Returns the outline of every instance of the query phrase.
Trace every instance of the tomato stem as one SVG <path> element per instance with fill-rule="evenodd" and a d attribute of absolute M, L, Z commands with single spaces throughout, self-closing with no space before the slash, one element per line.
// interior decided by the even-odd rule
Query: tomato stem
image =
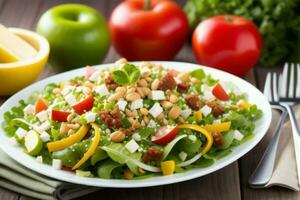
<path fill-rule="evenodd" d="M 144 6 L 144 10 L 150 10 L 151 0 L 145 0 Z"/>

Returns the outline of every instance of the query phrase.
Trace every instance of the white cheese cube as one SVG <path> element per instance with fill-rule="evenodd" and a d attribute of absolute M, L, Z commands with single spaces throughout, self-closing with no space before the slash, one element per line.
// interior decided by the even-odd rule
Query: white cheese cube
<path fill-rule="evenodd" d="M 188 109 L 183 110 L 180 114 L 184 119 L 185 119 L 191 115 L 192 111 L 192 110 L 188 108 Z"/>
<path fill-rule="evenodd" d="M 200 109 L 200 110 L 205 117 L 211 113 L 212 109 L 212 108 L 206 105 L 204 106 Z"/>
<path fill-rule="evenodd" d="M 117 103 L 117 104 L 119 108 L 119 110 L 124 111 L 125 111 L 126 105 L 127 105 L 127 101 L 121 100 L 120 99 Z"/>
<path fill-rule="evenodd" d="M 143 99 L 138 99 L 134 101 L 131 103 L 131 110 L 134 110 L 139 109 L 143 107 Z"/>
<path fill-rule="evenodd" d="M 46 121 L 48 117 L 47 111 L 44 110 L 36 114 L 36 117 L 42 122 Z"/>
<path fill-rule="evenodd" d="M 30 104 L 26 106 L 23 111 L 24 111 L 24 113 L 33 115 L 35 112 L 35 106 Z"/>
<path fill-rule="evenodd" d="M 165 96 L 164 92 L 161 90 L 153 90 L 149 93 L 148 97 L 153 100 L 164 100 L 166 99 Z"/>
<path fill-rule="evenodd" d="M 85 116 L 87 123 L 91 123 L 95 121 L 96 117 L 96 113 L 91 112 L 87 112 L 86 114 L 85 112 Z"/>
<path fill-rule="evenodd" d="M 240 131 L 236 130 L 235 129 L 233 138 L 239 141 L 241 141 L 244 137 L 244 136 Z"/>
<path fill-rule="evenodd" d="M 136 142 L 136 141 L 132 139 L 132 140 L 129 141 L 125 146 L 125 147 L 130 153 L 134 153 L 139 147 L 139 146 Z"/>
<path fill-rule="evenodd" d="M 195 135 L 189 135 L 188 138 L 189 139 L 194 142 L 198 139 L 197 138 Z"/>
<path fill-rule="evenodd" d="M 60 170 L 62 168 L 62 164 L 61 160 L 57 159 L 53 159 L 52 162 L 52 167 L 55 169 Z"/>
<path fill-rule="evenodd" d="M 185 160 L 187 157 L 187 153 L 186 153 L 183 151 L 178 154 L 180 159 L 182 160 L 180 161 L 185 161 Z"/>
<path fill-rule="evenodd" d="M 42 156 L 38 156 L 37 158 L 36 156 L 36 161 L 40 163 L 43 163 L 43 160 Z"/>
<path fill-rule="evenodd" d="M 221 119 L 216 119 L 218 120 L 215 120 L 214 119 L 213 124 L 221 124 Z"/>
<path fill-rule="evenodd" d="M 148 127 L 151 128 L 156 128 L 157 127 L 157 123 L 153 120 L 151 119 L 148 124 Z"/>
<path fill-rule="evenodd" d="M 132 136 L 132 138 L 136 141 L 141 141 L 141 137 L 138 133 L 134 133 Z"/>
<path fill-rule="evenodd" d="M 18 128 L 16 132 L 17 137 L 20 139 L 24 138 L 25 134 L 26 136 L 27 131 L 22 128 Z"/>
<path fill-rule="evenodd" d="M 40 134 L 41 139 L 43 142 L 47 142 L 50 141 L 50 135 L 46 132 L 45 131 Z"/>
<path fill-rule="evenodd" d="M 46 131 L 50 129 L 51 127 L 50 123 L 47 121 L 46 121 L 39 126 L 35 126 L 35 130 L 40 133 L 43 133 L 41 132 Z"/>
<path fill-rule="evenodd" d="M 75 86 L 74 86 L 69 85 L 65 86 L 61 92 L 61 93 L 64 97 L 66 95 L 76 88 Z"/>
<path fill-rule="evenodd" d="M 99 86 L 94 87 L 96 88 L 94 89 L 96 93 L 97 93 L 101 96 L 106 96 L 110 93 L 109 92 L 105 84 L 103 84 Z"/>
<path fill-rule="evenodd" d="M 155 118 L 163 112 L 163 108 L 161 107 L 159 103 L 156 102 L 151 108 L 149 111 L 150 114 Z"/>
<path fill-rule="evenodd" d="M 66 100 L 68 104 L 72 106 L 73 105 L 76 103 L 76 99 L 74 95 L 70 93 L 71 94 L 69 94 L 65 96 L 65 100 Z"/>
<path fill-rule="evenodd" d="M 100 71 L 95 71 L 89 78 L 90 81 L 97 81 L 99 79 Z"/>

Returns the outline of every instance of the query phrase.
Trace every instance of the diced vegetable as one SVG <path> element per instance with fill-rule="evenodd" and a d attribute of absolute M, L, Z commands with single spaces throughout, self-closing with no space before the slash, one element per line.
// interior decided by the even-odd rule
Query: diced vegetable
<path fill-rule="evenodd" d="M 92 142 L 88 150 L 81 159 L 82 160 L 78 161 L 78 164 L 77 162 L 73 168 L 72 168 L 73 170 L 78 168 L 84 163 L 94 154 L 100 140 L 100 134 L 98 125 L 94 123 L 91 123 L 91 125 L 93 128 L 95 132 L 95 135 L 93 139 L 92 138 Z"/>
<path fill-rule="evenodd" d="M 228 95 L 224 89 L 221 85 L 220 83 L 217 83 L 214 88 L 213 87 L 212 94 L 218 99 L 224 101 L 228 101 L 230 99 Z"/>
<path fill-rule="evenodd" d="M 178 132 L 178 127 L 176 126 L 162 126 L 164 127 L 160 127 L 156 133 L 151 137 L 151 141 L 152 141 L 157 144 L 162 145 L 166 144 L 173 140 L 176 136 Z"/>
<path fill-rule="evenodd" d="M 164 176 L 166 175 L 170 175 L 174 173 L 175 168 L 175 164 L 174 160 L 168 160 L 170 161 L 165 161 L 161 162 L 161 164 L 162 172 Z"/>
<path fill-rule="evenodd" d="M 26 149 L 27 153 L 30 155 L 38 155 L 42 149 L 43 145 L 43 143 L 39 135 L 36 131 L 30 130 L 32 131 L 27 132 L 26 136 L 25 134 L 24 142 Z"/>
<path fill-rule="evenodd" d="M 73 105 L 72 107 L 76 113 L 80 115 L 86 112 L 87 112 L 92 109 L 94 101 L 94 97 L 91 95 L 89 96 L 85 99 Z"/>
<path fill-rule="evenodd" d="M 47 143 L 48 150 L 49 152 L 58 151 L 66 148 L 82 140 L 84 136 L 85 136 L 89 129 L 88 125 L 83 125 L 75 134 L 71 135 L 68 137 L 61 140 Z"/>
<path fill-rule="evenodd" d="M 51 115 L 51 119 L 55 121 L 64 122 L 68 121 L 67 120 L 68 115 L 69 117 L 70 112 L 57 110 L 53 109 L 52 108 Z"/>
<path fill-rule="evenodd" d="M 225 122 L 218 124 L 211 124 L 203 126 L 204 129 L 210 132 L 224 132 L 229 130 L 231 126 L 231 122 L 229 121 L 230 122 Z"/>
<path fill-rule="evenodd" d="M 41 97 L 36 101 L 35 106 L 35 114 L 36 114 L 42 111 L 47 109 L 48 107 L 48 103 Z"/>

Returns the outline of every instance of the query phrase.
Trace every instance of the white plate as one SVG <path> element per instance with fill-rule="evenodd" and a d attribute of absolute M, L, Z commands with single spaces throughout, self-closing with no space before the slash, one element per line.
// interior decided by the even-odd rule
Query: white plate
<path fill-rule="evenodd" d="M 231 154 L 217 161 L 210 167 L 189 170 L 183 173 L 180 173 L 168 176 L 161 176 L 140 180 L 111 180 L 96 178 L 89 178 L 77 176 L 73 173 L 55 169 L 48 165 L 39 163 L 32 157 L 22 152 L 22 148 L 17 146 L 12 146 L 9 142 L 9 137 L 7 137 L 2 127 L 0 129 L 0 147 L 12 158 L 29 169 L 50 177 L 63 181 L 85 185 L 103 187 L 126 188 L 144 187 L 161 185 L 180 182 L 203 176 L 225 167 L 238 159 L 252 149 L 262 138 L 265 134 L 271 122 L 271 109 L 269 103 L 261 92 L 249 83 L 239 78 L 228 73 L 211 68 L 201 66 L 194 64 L 179 62 L 153 62 L 161 64 L 165 67 L 169 68 L 173 68 L 180 71 L 189 70 L 193 70 L 202 67 L 206 72 L 211 74 L 215 78 L 226 81 L 231 81 L 242 91 L 248 92 L 247 93 L 249 101 L 256 104 L 263 112 L 263 116 L 256 124 L 256 128 L 254 132 L 255 136 L 254 138 L 235 148 Z M 3 114 L 14 106 L 18 104 L 19 100 L 26 99 L 31 95 L 33 91 L 41 91 L 48 83 L 63 81 L 67 80 L 77 75 L 84 75 L 84 68 L 80 69 L 74 70 L 56 75 L 45 79 L 34 84 L 22 90 L 7 100 L 0 108 L 0 122 L 3 123 Z M 95 67 L 100 68 L 110 67 L 114 64 L 105 64 Z"/>

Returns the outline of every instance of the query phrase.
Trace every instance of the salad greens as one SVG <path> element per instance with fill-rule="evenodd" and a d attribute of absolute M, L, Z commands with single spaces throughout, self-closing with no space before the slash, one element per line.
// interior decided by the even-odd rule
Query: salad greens
<path fill-rule="evenodd" d="M 252 20 L 258 27 L 263 38 L 264 47 L 260 62 L 267 66 L 273 66 L 279 62 L 285 61 L 298 62 L 300 61 L 300 15 L 298 14 L 300 10 L 300 0 L 260 0 L 262 1 L 254 0 L 188 0 L 184 8 L 189 20 L 190 26 L 192 29 L 202 20 L 211 16 L 228 14 L 242 16 Z"/>
<path fill-rule="evenodd" d="M 263 113 L 257 106 L 247 101 L 244 94 L 236 86 L 229 82 L 216 80 L 202 69 L 197 69 L 190 72 L 182 72 L 166 69 L 161 66 L 150 63 L 144 63 L 138 66 L 127 63 L 119 64 L 113 69 L 96 70 L 90 77 L 79 76 L 59 83 L 52 83 L 46 86 L 43 92 L 34 92 L 28 101 L 21 100 L 19 104 L 4 114 L 4 121 L 2 125 L 9 136 L 24 148 L 24 152 L 32 156 L 36 157 L 37 161 L 52 165 L 55 169 L 73 171 L 78 176 L 103 178 L 108 179 L 140 179 L 149 178 L 160 174 L 167 175 L 175 173 L 181 173 L 189 169 L 207 167 L 213 165 L 215 161 L 229 155 L 235 147 L 254 137 L 255 122 L 260 119 Z M 213 92 L 215 85 L 223 86 L 227 100 L 220 100 L 217 93 Z"/>

